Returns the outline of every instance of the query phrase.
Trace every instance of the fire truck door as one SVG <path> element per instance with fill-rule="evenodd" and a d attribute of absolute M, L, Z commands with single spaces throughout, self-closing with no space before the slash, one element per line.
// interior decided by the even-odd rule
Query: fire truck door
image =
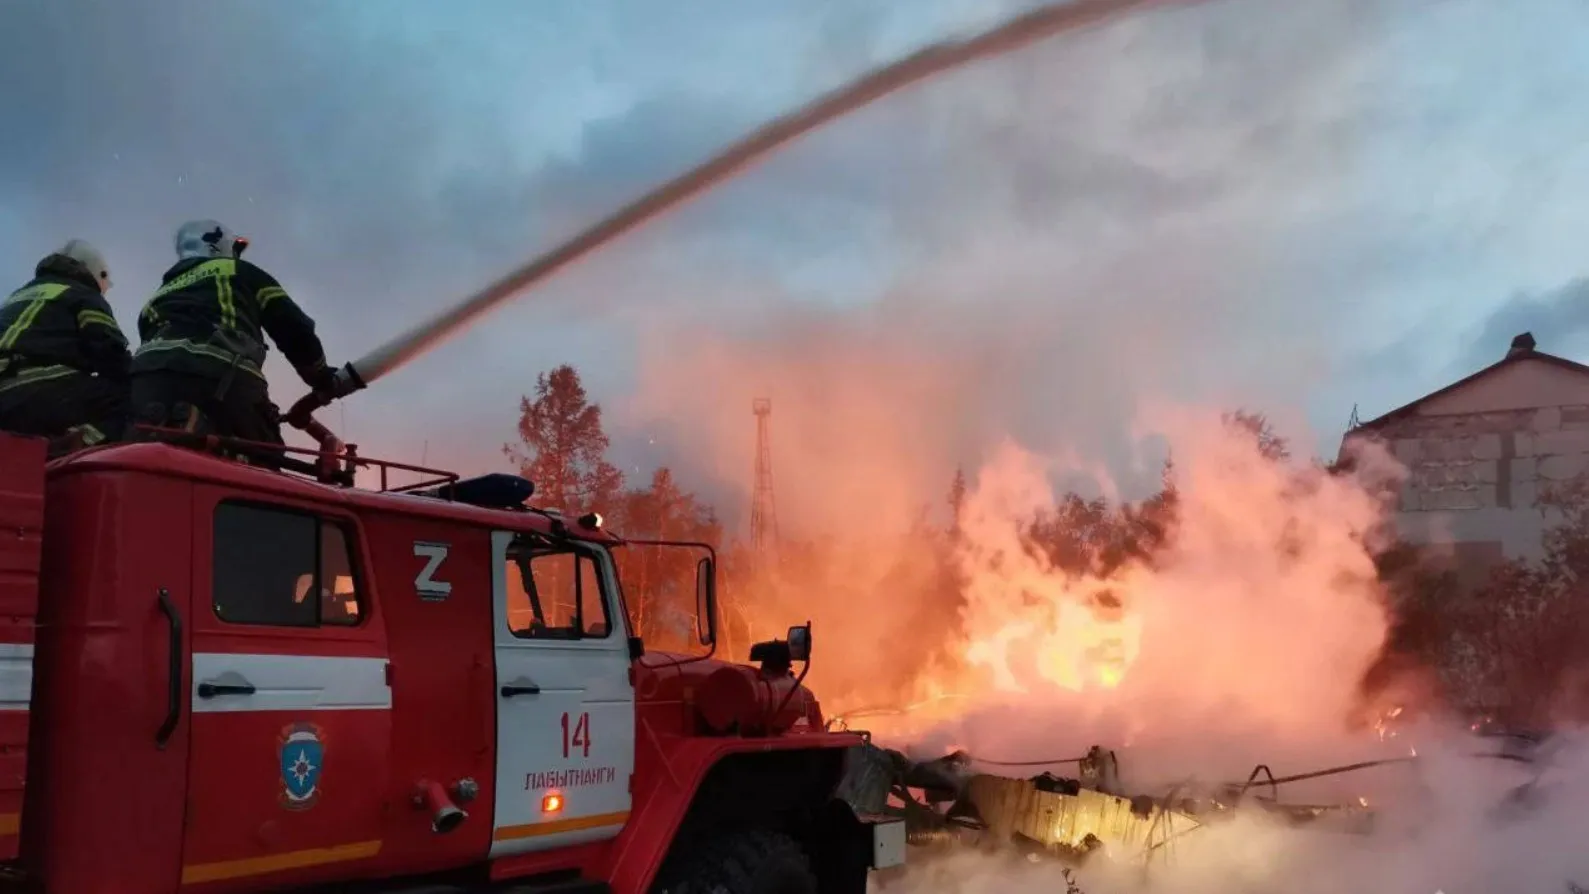
<path fill-rule="evenodd" d="M 201 561 L 194 578 L 192 617 L 191 734 L 182 881 L 212 891 L 314 883 L 344 878 L 380 852 L 388 775 L 392 695 L 387 681 L 384 631 L 360 567 L 357 530 L 352 520 L 284 504 L 230 501 L 218 488 L 198 487 L 195 511 L 194 549 Z"/>
<path fill-rule="evenodd" d="M 491 857 L 496 857 L 616 837 L 628 817 L 635 734 L 634 698 L 622 611 L 608 555 L 583 545 L 537 541 L 509 532 L 493 533 L 494 641 L 497 695 L 497 791 Z"/>

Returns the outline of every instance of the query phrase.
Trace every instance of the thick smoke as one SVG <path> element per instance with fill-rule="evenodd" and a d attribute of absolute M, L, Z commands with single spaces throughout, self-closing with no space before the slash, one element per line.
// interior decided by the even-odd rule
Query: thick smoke
<path fill-rule="evenodd" d="M 1095 430 L 1066 445 L 1062 433 L 1022 427 L 996 411 L 1028 385 L 988 363 L 1001 347 L 948 311 L 939 320 L 784 318 L 772 329 L 737 336 L 692 334 L 688 353 L 658 350 L 636 406 L 697 437 L 694 458 L 743 488 L 752 472 L 751 398 L 771 395 L 780 520 L 789 536 L 818 543 L 815 553 L 785 556 L 798 585 L 760 603 L 763 636 L 809 617 L 820 645 L 810 681 L 832 713 L 873 706 L 920 705 L 908 718 L 868 720 L 877 733 L 929 747 L 961 746 L 990 757 L 1028 759 L 1080 753 L 1093 743 L 1132 750 L 1130 764 L 1145 774 L 1240 774 L 1282 748 L 1295 760 L 1320 759 L 1343 747 L 1361 676 L 1381 647 L 1386 626 L 1372 556 L 1381 507 L 1353 478 L 1332 475 L 1308 460 L 1270 462 L 1250 434 L 1222 425 L 1218 408 L 1136 400 L 1134 417 L 1113 434 L 1129 449 L 1126 463 L 1109 455 Z M 1025 526 L 1056 503 L 1062 487 L 1089 479 L 1098 492 L 1140 498 L 1158 487 L 1163 453 L 1147 449 L 1154 441 L 1171 449 L 1177 509 L 1167 544 L 1149 559 L 1102 574 L 1067 576 L 1024 539 Z M 919 531 L 919 518 L 946 527 L 948 486 L 957 463 L 969 470 L 958 543 Z M 946 559 L 957 580 L 949 593 L 929 573 Z M 1055 411 L 1074 412 L 1061 392 Z"/>

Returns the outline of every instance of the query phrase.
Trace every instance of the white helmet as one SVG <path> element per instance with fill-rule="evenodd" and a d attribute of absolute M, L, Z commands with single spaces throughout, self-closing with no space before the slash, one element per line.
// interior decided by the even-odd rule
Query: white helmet
<path fill-rule="evenodd" d="M 112 285 L 108 264 L 101 252 L 86 240 L 74 238 L 70 240 L 56 253 L 77 261 L 84 265 L 94 277 L 102 293 L 107 293 Z"/>
<path fill-rule="evenodd" d="M 238 258 L 248 243 L 248 239 L 237 236 L 227 227 L 215 220 L 195 220 L 183 224 L 176 233 L 175 246 L 179 259 L 200 258 L 208 259 L 219 258 Z"/>

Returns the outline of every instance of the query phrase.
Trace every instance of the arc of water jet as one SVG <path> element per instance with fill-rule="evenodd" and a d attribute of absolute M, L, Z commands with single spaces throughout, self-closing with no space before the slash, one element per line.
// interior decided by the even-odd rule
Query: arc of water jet
<path fill-rule="evenodd" d="M 430 350 L 521 291 L 535 285 L 610 242 L 733 177 L 807 133 L 896 91 L 976 61 L 1006 54 L 1051 36 L 1077 31 L 1155 7 L 1189 6 L 1206 0 L 1074 0 L 1029 11 L 975 36 L 933 44 L 897 61 L 875 69 L 848 84 L 818 97 L 807 105 L 763 125 L 707 161 L 650 191 L 558 246 L 533 259 L 350 364 L 366 385 Z"/>

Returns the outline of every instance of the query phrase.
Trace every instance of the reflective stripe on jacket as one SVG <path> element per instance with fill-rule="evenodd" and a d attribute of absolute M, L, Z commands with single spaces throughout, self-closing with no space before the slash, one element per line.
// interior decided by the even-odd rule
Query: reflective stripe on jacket
<path fill-rule="evenodd" d="M 267 334 L 307 383 L 317 387 L 328 373 L 324 352 L 313 323 L 269 274 L 250 262 L 236 259 L 186 259 L 173 266 L 138 318 L 142 343 L 134 357 L 134 370 L 165 369 L 221 377 L 232 367 L 264 381 L 263 367 L 267 351 L 264 338 Z"/>

